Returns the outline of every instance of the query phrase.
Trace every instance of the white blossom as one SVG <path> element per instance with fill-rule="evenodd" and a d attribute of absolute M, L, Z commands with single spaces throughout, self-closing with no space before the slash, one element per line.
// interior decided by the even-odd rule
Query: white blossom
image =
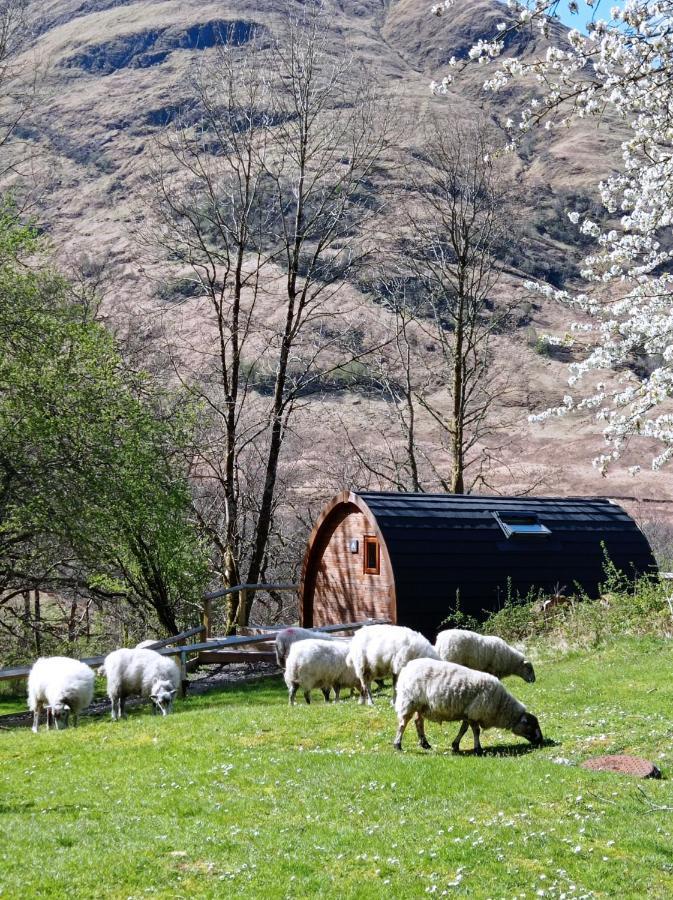
<path fill-rule="evenodd" d="M 566 396 L 561 406 L 531 416 L 536 422 L 577 409 L 593 409 L 602 426 L 607 448 L 594 462 L 604 474 L 634 438 L 642 437 L 658 446 L 651 463 L 656 472 L 673 458 L 673 371 L 673 125 L 673 0 L 629 0 L 609 10 L 610 22 L 599 18 L 588 24 L 588 34 L 570 30 L 563 46 L 545 46 L 533 60 L 499 58 L 505 43 L 498 37 L 486 35 L 469 50 L 470 60 L 495 66 L 484 84 L 486 90 L 499 91 L 518 78 L 535 79 L 542 91 L 522 107 L 517 124 L 509 119 L 505 125 L 513 136 L 541 125 L 548 128 L 568 123 L 574 117 L 617 117 L 630 132 L 622 144 L 620 169 L 598 185 L 602 204 L 618 226 L 607 228 L 573 210 L 567 217 L 596 243 L 583 265 L 581 274 L 588 284 L 584 292 L 574 295 L 541 284 L 534 289 L 587 315 L 589 320 L 572 326 L 573 333 L 582 334 L 587 347 L 586 357 L 571 366 L 569 382 L 573 390 L 572 404 Z M 510 18 L 495 28 L 499 37 L 511 28 L 537 26 L 544 34 L 556 8 L 556 0 L 507 0 Z M 588 376 L 599 369 L 625 375 L 617 388 L 591 389 Z M 448 10 L 453 0 L 446 0 L 432 10 Z M 577 0 L 568 0 L 571 12 L 577 11 Z M 635 367 L 636 360 L 649 362 Z"/>

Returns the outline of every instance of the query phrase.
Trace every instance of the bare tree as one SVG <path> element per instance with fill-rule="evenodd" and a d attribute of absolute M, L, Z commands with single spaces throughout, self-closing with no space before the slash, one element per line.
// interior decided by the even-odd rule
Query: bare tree
<path fill-rule="evenodd" d="M 273 42 L 260 33 L 243 49 L 225 37 L 212 62 L 200 69 L 195 79 L 193 108 L 168 132 L 158 148 L 152 180 L 153 225 L 147 242 L 163 250 L 163 267 L 172 260 L 175 278 L 187 279 L 186 294 L 194 292 L 203 327 L 212 329 L 213 342 L 176 336 L 176 312 L 171 309 L 169 351 L 173 372 L 202 407 L 201 432 L 192 463 L 197 514 L 219 557 L 219 574 L 223 584 L 259 583 L 268 566 L 270 541 L 279 504 L 279 471 L 284 443 L 294 413 L 304 396 L 315 391 L 343 359 L 352 326 L 352 305 L 336 296 L 370 252 L 363 225 L 375 214 L 376 202 L 368 183 L 386 141 L 386 131 L 367 83 L 341 48 L 334 46 L 318 7 L 308 6 L 299 20 L 288 13 L 286 32 Z M 244 609 L 229 608 L 227 627 L 248 622 L 252 592 Z"/>
<path fill-rule="evenodd" d="M 382 355 L 378 367 L 380 390 L 394 408 L 398 431 L 397 439 L 389 438 L 386 453 L 361 458 L 383 483 L 392 483 L 397 489 L 419 491 L 438 487 L 452 493 L 464 493 L 485 482 L 498 443 L 496 435 L 508 426 L 504 418 L 494 415 L 497 405 L 513 387 L 494 354 L 493 337 L 509 327 L 515 302 L 494 297 L 505 266 L 502 252 L 506 239 L 511 239 L 513 219 L 507 184 L 495 165 L 484 126 L 451 128 L 434 121 L 421 158 L 416 161 L 404 214 L 399 217 L 394 252 L 394 273 L 381 276 L 378 286 L 379 300 L 392 313 L 392 351 Z"/>

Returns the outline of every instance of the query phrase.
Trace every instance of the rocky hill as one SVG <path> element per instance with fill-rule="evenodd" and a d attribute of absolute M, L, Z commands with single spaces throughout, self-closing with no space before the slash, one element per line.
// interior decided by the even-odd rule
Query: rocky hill
<path fill-rule="evenodd" d="M 66 263 L 85 253 L 93 264 L 106 263 L 106 297 L 102 312 L 116 328 L 132 316 L 137 336 L 150 342 L 164 302 L 159 285 L 143 271 L 134 230 L 144 215 L 139 200 L 156 134 L 190 103 L 190 73 L 224 32 L 237 44 L 244 45 L 255 28 L 273 33 L 281 24 L 285 6 L 275 0 L 261 0 L 256 5 L 230 0 L 34 0 L 30 7 L 33 31 L 24 55 L 25 71 L 40 68 L 40 99 L 34 115 L 21 126 L 17 137 L 35 152 L 44 189 L 40 199 L 40 214 L 58 256 Z M 516 89 L 491 98 L 481 93 L 482 69 L 469 70 L 444 99 L 431 96 L 429 84 L 452 56 L 463 57 L 476 38 L 491 37 L 508 10 L 496 0 L 460 0 L 448 15 L 437 20 L 419 0 L 334 0 L 329 25 L 335 52 L 350 52 L 364 61 L 388 89 L 406 129 L 409 148 L 422 141 L 416 126 L 432 111 L 451 124 L 484 116 L 496 127 L 522 100 Z M 519 489 L 540 478 L 539 493 L 589 493 L 673 499 L 673 487 L 666 492 L 659 478 L 645 472 L 637 482 L 618 472 L 605 482 L 591 469 L 590 460 L 601 448 L 594 422 L 561 420 L 544 427 L 527 424 L 528 411 L 556 402 L 563 391 L 564 362 L 540 353 L 539 333 L 564 326 L 566 312 L 536 299 L 528 303 L 517 330 L 500 341 L 500 353 L 521 376 L 516 397 L 507 401 L 512 425 L 504 462 L 519 466 L 518 482 L 504 464 L 495 479 L 503 490 Z M 523 238 L 512 248 L 511 271 L 506 290 L 514 291 L 529 274 L 562 284 L 575 276 L 582 249 L 565 213 L 567 205 L 592 204 L 598 179 L 610 170 L 619 148 L 614 128 L 583 122 L 567 130 L 529 138 L 510 162 L 510 175 L 519 195 Z M 375 397 L 344 389 L 329 396 L 334 425 L 325 424 L 324 444 L 311 433 L 310 452 L 299 435 L 296 442 L 303 459 L 302 479 L 327 491 L 338 488 L 340 475 L 324 476 L 323 456 L 338 422 L 349 422 L 363 441 L 377 442 L 388 413 L 383 402 Z M 527 55 L 537 47 L 538 35 L 524 34 L 508 47 L 507 53 Z M 198 337 L 199 321 L 186 306 L 183 323 Z"/>

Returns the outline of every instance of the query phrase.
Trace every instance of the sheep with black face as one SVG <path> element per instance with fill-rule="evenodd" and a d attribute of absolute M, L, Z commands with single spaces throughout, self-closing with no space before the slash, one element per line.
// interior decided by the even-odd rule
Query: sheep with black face
<path fill-rule="evenodd" d="M 398 729 L 394 743 L 395 748 L 401 750 L 403 732 L 413 715 L 421 747 L 430 749 L 424 730 L 424 719 L 436 722 L 461 721 L 461 726 L 451 748 L 458 753 L 461 740 L 468 727 L 472 727 L 475 754 L 481 753 L 480 730 L 495 727 L 506 729 L 536 745 L 542 745 L 543 737 L 537 718 L 526 711 L 524 705 L 511 695 L 497 678 L 489 674 L 473 670 L 457 664 L 429 659 L 418 659 L 410 662 L 402 669 L 397 684 L 397 696 L 395 705 L 398 721 Z"/>

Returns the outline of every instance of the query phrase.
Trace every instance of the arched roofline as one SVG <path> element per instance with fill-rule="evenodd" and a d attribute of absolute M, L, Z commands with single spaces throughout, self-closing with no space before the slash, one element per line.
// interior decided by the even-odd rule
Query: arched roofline
<path fill-rule="evenodd" d="M 396 620 L 397 599 L 392 562 L 385 539 L 373 512 L 364 500 L 354 490 L 346 490 L 335 496 L 323 509 L 310 533 L 302 564 L 299 595 L 300 623 L 311 628 L 313 619 L 312 612 L 316 575 L 315 567 L 311 571 L 310 564 L 315 559 L 314 550 L 319 543 L 322 534 L 334 518 L 338 517 L 341 511 L 346 512 L 350 506 L 356 508 L 372 522 L 374 531 L 379 543 L 382 559 L 384 554 L 393 577 L 392 593 L 390 598 L 393 622 Z M 306 625 L 308 606 L 311 608 L 310 625 Z"/>

